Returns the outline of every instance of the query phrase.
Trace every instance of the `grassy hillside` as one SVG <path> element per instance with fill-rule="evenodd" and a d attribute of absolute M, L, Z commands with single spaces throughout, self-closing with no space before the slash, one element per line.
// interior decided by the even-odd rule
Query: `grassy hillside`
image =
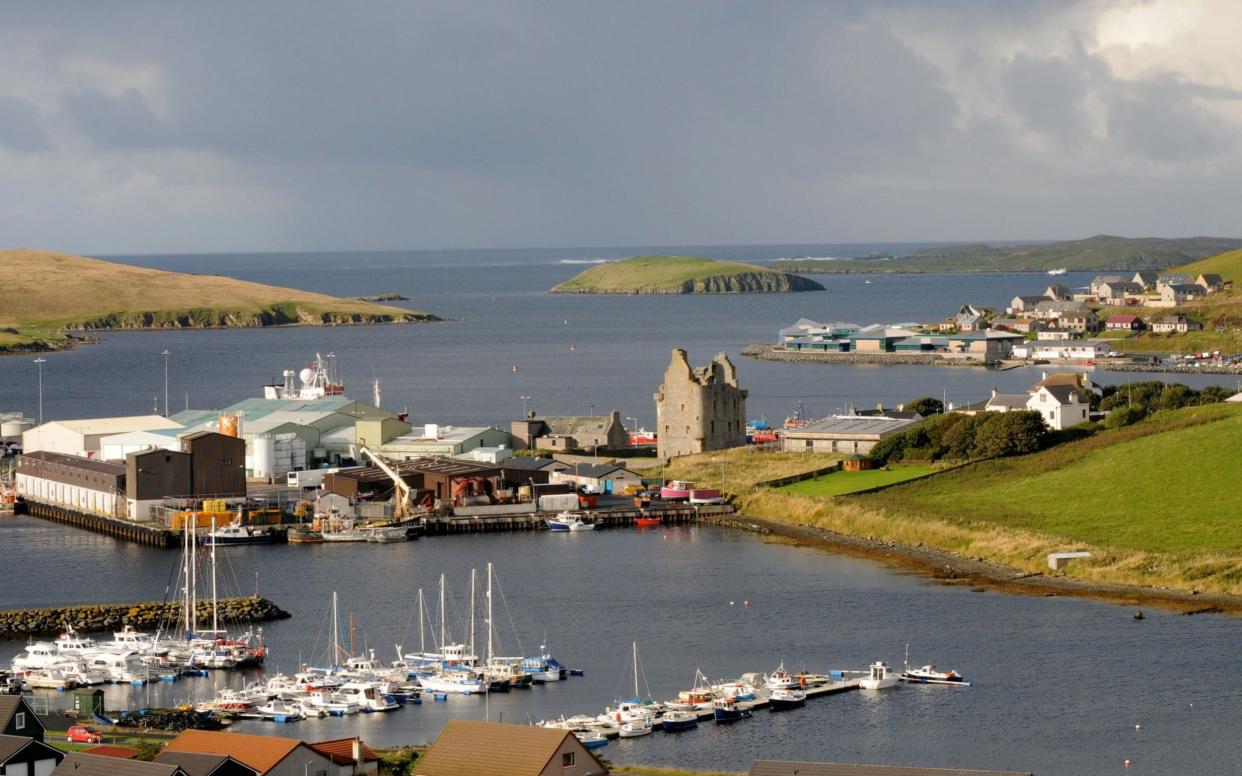
<path fill-rule="evenodd" d="M 1053 242 L 1033 245 L 999 246 L 980 244 L 953 245 L 916 250 L 896 259 L 817 261 L 780 261 L 770 265 L 775 269 L 808 273 L 874 272 L 1019 271 L 1044 271 L 1057 268 L 1073 270 L 1117 270 L 1162 269 L 1180 265 L 1222 252 L 1242 248 L 1242 239 L 1201 237 L 1187 238 L 1127 238 L 1105 235 L 1099 235 L 1082 240 Z"/>
<path fill-rule="evenodd" d="M 1176 271 L 1184 272 L 1197 277 L 1200 273 L 1219 274 L 1225 281 L 1232 280 L 1242 283 L 1242 249 L 1229 251 L 1178 267 Z"/>
<path fill-rule="evenodd" d="M 824 290 L 822 286 L 813 281 L 790 274 L 747 264 L 718 261 L 701 257 L 677 256 L 644 256 L 594 266 L 552 289 L 552 293 L 671 294 L 710 293 L 750 293 Z"/>
<path fill-rule="evenodd" d="M 1088 550 L 1094 557 L 1070 565 L 1068 574 L 1092 581 L 1242 594 L 1242 492 L 1224 474 L 1242 468 L 1242 405 L 1218 404 L 1158 413 L 1133 426 L 1105 432 L 1028 456 L 980 462 L 868 494 L 828 498 L 794 495 L 782 490 L 763 489 L 739 499 L 745 514 L 915 546 L 926 546 L 1013 566 L 1034 573 L 1047 573 L 1046 554 L 1059 551 Z"/>
<path fill-rule="evenodd" d="M 0 348 L 16 349 L 55 346 L 64 340 L 64 331 L 122 328 L 235 327 L 292 324 L 314 325 L 435 320 L 428 313 L 216 276 L 168 272 L 59 253 L 22 249 L 0 251 L 0 267 L 5 268 L 0 290 Z"/>

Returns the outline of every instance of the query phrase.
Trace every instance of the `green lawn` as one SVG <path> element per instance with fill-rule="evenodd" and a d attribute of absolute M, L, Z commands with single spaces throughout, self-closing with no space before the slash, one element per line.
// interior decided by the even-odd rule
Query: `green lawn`
<path fill-rule="evenodd" d="M 1242 487 L 1237 478 L 1242 469 L 1242 406 L 1220 404 L 1158 414 L 1143 423 L 1025 457 L 982 462 L 916 483 L 856 497 L 856 503 L 913 518 L 926 517 L 977 528 L 1006 527 L 1030 530 L 1099 546 L 1185 555 L 1242 552 Z"/>
<path fill-rule="evenodd" d="M 935 471 L 932 466 L 892 466 L 887 469 L 877 469 L 854 472 L 837 472 L 785 486 L 781 490 L 798 495 L 821 497 L 833 497 L 916 479 L 927 476 Z"/>

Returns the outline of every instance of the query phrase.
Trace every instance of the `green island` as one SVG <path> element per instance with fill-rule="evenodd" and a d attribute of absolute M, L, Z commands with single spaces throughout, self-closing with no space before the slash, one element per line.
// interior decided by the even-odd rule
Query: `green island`
<path fill-rule="evenodd" d="M 978 578 L 1004 586 L 1011 579 L 1033 582 L 1025 591 L 1046 595 L 1058 581 L 1083 586 L 1066 592 L 1142 602 L 1147 596 L 1134 591 L 1150 591 L 1150 599 L 1187 609 L 1221 607 L 1242 612 L 1238 599 L 1207 601 L 1211 595 L 1242 597 L 1242 488 L 1222 487 L 1223 477 L 1242 468 L 1242 404 L 1223 402 L 1153 412 L 1139 422 L 1119 427 L 1095 427 L 1041 451 L 1025 455 L 922 466 L 891 465 L 890 471 L 837 472 L 778 487 L 764 485 L 768 481 L 823 469 L 839 457 L 832 454 L 770 453 L 742 448 L 684 457 L 644 474 L 690 480 L 725 491 L 739 510 L 733 525 L 825 532 L 842 540 L 823 543 L 834 548 L 919 569 L 944 579 L 976 574 L 944 570 L 958 562 L 977 561 L 995 568 Z M 1047 566 L 1048 553 L 1085 550 L 1092 555 L 1054 573 Z M 901 481 L 882 488 L 885 475 Z M 800 533 L 793 541 L 815 543 Z"/>
<path fill-rule="evenodd" d="M 1217 254 L 1242 248 L 1242 239 L 1205 237 L 1179 238 L 1129 238 L 1107 235 L 1097 235 L 1086 239 L 1021 245 L 960 244 L 913 250 L 899 257 L 862 258 L 829 260 L 799 259 L 777 261 L 769 265 L 774 269 L 802 274 L 873 273 L 996 272 L 1043 271 L 1062 268 L 1072 271 L 1120 270 L 1159 270 L 1186 264 Z"/>
<path fill-rule="evenodd" d="M 61 253 L 26 249 L 0 250 L 0 265 L 5 271 L 0 288 L 0 353 L 54 350 L 73 346 L 75 332 L 116 329 L 251 327 L 283 325 L 336 325 L 434 321 L 436 317 L 426 312 L 338 298 L 322 294 L 214 276 L 163 271 Z"/>
<path fill-rule="evenodd" d="M 684 256 L 643 256 L 597 265 L 554 287 L 551 293 L 614 294 L 695 294 L 718 293 L 775 293 L 824 290 L 818 282 L 789 273 L 743 263 L 724 262 L 702 257 Z"/>

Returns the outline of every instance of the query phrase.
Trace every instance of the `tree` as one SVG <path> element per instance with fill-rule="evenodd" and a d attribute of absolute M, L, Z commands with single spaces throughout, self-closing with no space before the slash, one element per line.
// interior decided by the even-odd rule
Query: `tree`
<path fill-rule="evenodd" d="M 1028 454 L 1040 449 L 1049 429 L 1040 413 L 1028 410 L 992 413 L 985 423 L 980 426 L 976 435 L 973 452 L 976 457 L 997 457 Z"/>
<path fill-rule="evenodd" d="M 912 412 L 916 412 L 924 417 L 930 417 L 930 416 L 943 413 L 944 409 L 943 401 L 929 396 L 925 396 L 914 400 L 905 405 L 905 409 Z"/>

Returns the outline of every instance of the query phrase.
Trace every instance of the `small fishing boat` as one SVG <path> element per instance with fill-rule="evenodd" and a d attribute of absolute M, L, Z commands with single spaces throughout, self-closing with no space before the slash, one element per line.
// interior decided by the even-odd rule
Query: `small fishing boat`
<path fill-rule="evenodd" d="M 242 525 L 240 518 L 227 525 L 218 527 L 205 533 L 201 540 L 203 544 L 208 546 L 215 545 L 219 546 L 230 545 L 259 544 L 271 543 L 272 538 L 271 533 Z"/>
<path fill-rule="evenodd" d="M 755 687 L 748 681 L 744 679 L 740 679 L 733 682 L 724 682 L 712 686 L 716 698 L 731 698 L 737 701 L 750 701 L 755 699 L 756 695 Z"/>
<path fill-rule="evenodd" d="M 859 681 L 860 688 L 866 690 L 877 690 L 890 689 L 897 686 L 899 682 L 899 676 L 892 671 L 888 664 L 881 661 L 877 661 L 869 666 L 869 674 Z"/>
<path fill-rule="evenodd" d="M 669 704 L 671 709 L 698 710 L 711 710 L 716 693 L 704 674 L 697 668 L 693 687 L 689 690 L 679 692 L 677 701 Z"/>
<path fill-rule="evenodd" d="M 769 699 L 769 707 L 772 712 L 782 711 L 803 706 L 807 697 L 805 692 L 799 689 L 787 688 L 779 688 L 772 690 Z"/>
<path fill-rule="evenodd" d="M 688 501 L 695 486 L 695 482 L 679 480 L 672 480 L 660 488 L 660 498 L 666 501 Z"/>
<path fill-rule="evenodd" d="M 748 709 L 739 707 L 736 697 L 722 697 L 715 700 L 713 710 L 714 716 L 714 720 L 717 724 L 733 722 L 739 720 L 751 717 L 753 713 Z"/>
<path fill-rule="evenodd" d="M 695 488 L 690 491 L 688 498 L 690 504 L 695 505 L 709 505 L 724 504 L 724 499 L 720 490 L 708 488 Z"/>
<path fill-rule="evenodd" d="M 581 514 L 574 512 L 567 511 L 559 513 L 554 517 L 544 519 L 547 526 L 551 531 L 577 531 L 592 530 L 596 528 L 595 524 L 585 520 Z"/>
<path fill-rule="evenodd" d="M 1047 271 L 1046 275 L 1053 276 L 1059 276 L 1067 274 L 1068 270 L 1067 268 L 1055 268 Z"/>
<path fill-rule="evenodd" d="M 585 731 L 575 731 L 573 735 L 588 749 L 596 749 L 604 746 L 608 743 L 608 739 L 597 732 Z"/>
<path fill-rule="evenodd" d="M 635 527 L 641 528 L 659 527 L 662 523 L 662 519 L 658 517 L 640 517 L 635 520 Z"/>
<path fill-rule="evenodd" d="M 367 541 L 375 543 L 391 543 L 404 542 L 408 541 L 410 537 L 409 533 L 411 529 L 407 526 L 374 526 L 361 529 L 367 533 Z"/>
<path fill-rule="evenodd" d="M 378 712 L 389 711 L 399 708 L 399 705 L 389 692 L 387 684 L 380 682 L 352 681 L 344 684 L 340 687 L 337 693 L 344 701 L 357 703 L 363 712 Z"/>
<path fill-rule="evenodd" d="M 265 719 L 280 722 L 289 722 L 303 719 L 306 715 L 300 703 L 290 702 L 277 698 L 255 708 L 255 712 Z"/>
<path fill-rule="evenodd" d="M 321 543 L 325 541 L 324 537 L 320 532 L 312 530 L 308 528 L 289 528 L 287 532 L 287 539 L 289 543 Z"/>
<path fill-rule="evenodd" d="M 673 732 L 692 728 L 698 726 L 698 716 L 696 712 L 685 710 L 670 709 L 663 714 L 661 721 L 662 728 L 666 732 Z"/>
<path fill-rule="evenodd" d="M 330 716 L 343 716 L 358 713 L 362 708 L 360 704 L 335 692 L 325 691 L 318 691 L 310 694 L 308 702 L 310 706 L 324 712 Z"/>
<path fill-rule="evenodd" d="M 785 668 L 782 662 L 777 669 L 767 676 L 764 681 L 765 687 L 771 690 L 792 688 L 798 685 L 798 683 Z"/>
<path fill-rule="evenodd" d="M 640 737 L 652 734 L 654 727 L 652 717 L 642 716 L 621 723 L 619 727 L 619 734 L 621 738 L 631 738 Z"/>
<path fill-rule="evenodd" d="M 906 668 L 899 677 L 900 680 L 910 683 L 953 685 L 965 687 L 969 687 L 971 683 L 967 681 L 957 672 L 952 670 L 945 672 L 938 671 L 934 665 L 929 664 L 918 668 Z"/>

